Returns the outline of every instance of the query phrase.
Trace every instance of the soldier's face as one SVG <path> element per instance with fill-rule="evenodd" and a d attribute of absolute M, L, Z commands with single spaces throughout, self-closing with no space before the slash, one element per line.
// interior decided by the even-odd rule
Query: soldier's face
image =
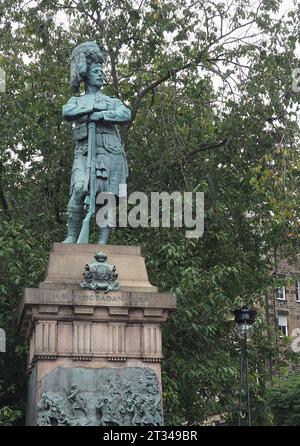
<path fill-rule="evenodd" d="M 100 65 L 92 68 L 88 71 L 88 77 L 87 81 L 90 86 L 101 87 L 103 84 L 103 71 L 101 66 Z"/>

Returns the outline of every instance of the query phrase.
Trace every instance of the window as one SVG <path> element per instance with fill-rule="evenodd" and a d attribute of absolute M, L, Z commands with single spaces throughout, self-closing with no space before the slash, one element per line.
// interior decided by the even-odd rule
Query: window
<path fill-rule="evenodd" d="M 278 315 L 278 330 L 282 332 L 282 335 L 287 336 L 288 336 L 288 321 L 287 316 L 283 315 Z"/>
<path fill-rule="evenodd" d="M 285 291 L 285 287 L 280 287 L 279 289 L 278 287 L 278 292 L 277 299 L 280 300 L 286 300 Z"/>
<path fill-rule="evenodd" d="M 300 279 L 298 279 L 295 284 L 296 292 L 296 302 L 300 302 Z"/>

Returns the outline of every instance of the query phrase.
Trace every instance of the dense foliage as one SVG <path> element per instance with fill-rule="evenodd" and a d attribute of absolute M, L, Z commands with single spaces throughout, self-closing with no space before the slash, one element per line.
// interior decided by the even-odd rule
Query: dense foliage
<path fill-rule="evenodd" d="M 299 374 L 291 374 L 284 379 L 286 380 L 282 380 L 275 385 L 270 394 L 270 405 L 273 413 L 274 419 L 274 423 L 278 426 L 299 426 L 300 422 L 300 379 Z"/>
<path fill-rule="evenodd" d="M 0 95 L 0 325 L 7 330 L 8 353 L 0 355 L 0 407 L 5 407 L 4 423 L 14 422 L 24 408 L 24 357 L 26 349 L 16 335 L 15 320 L 24 287 L 37 285 L 43 274 L 51 244 L 64 238 L 73 142 L 70 125 L 62 121 L 61 107 L 70 96 L 68 61 L 73 46 L 86 40 L 102 41 L 105 48 L 106 92 L 121 98 L 131 107 L 134 120 L 121 131 L 126 144 L 130 170 L 129 193 L 133 191 L 205 191 L 205 230 L 202 238 L 185 239 L 184 229 L 151 228 L 123 229 L 114 231 L 111 243 L 142 245 L 151 279 L 162 290 L 173 290 L 177 295 L 178 309 L 164 328 L 164 353 L 163 376 L 166 423 L 200 423 L 212 414 L 219 414 L 230 423 L 236 423 L 239 365 L 239 345 L 235 336 L 232 310 L 244 304 L 259 306 L 261 310 L 256 332 L 250 349 L 251 381 L 255 424 L 270 423 L 270 413 L 265 401 L 269 379 L 269 363 L 277 354 L 263 318 L 263 296 L 277 283 L 273 273 L 279 255 L 294 256 L 299 250 L 299 158 L 297 114 L 299 94 L 292 90 L 292 69 L 297 67 L 295 49 L 300 37 L 300 7 L 292 2 L 289 13 L 281 10 L 281 0 L 241 1 L 236 2 L 181 0 L 122 0 L 42 0 L 38 1 L 4 0 L 0 5 L 0 66 L 6 71 L 7 91 Z"/>

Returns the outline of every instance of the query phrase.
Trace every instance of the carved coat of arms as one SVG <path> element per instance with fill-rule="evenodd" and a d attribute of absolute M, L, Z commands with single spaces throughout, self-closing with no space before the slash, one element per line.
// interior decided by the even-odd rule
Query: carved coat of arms
<path fill-rule="evenodd" d="M 100 252 L 95 254 L 94 259 L 90 264 L 86 264 L 85 267 L 86 272 L 84 274 L 83 272 L 84 280 L 81 284 L 82 289 L 90 289 L 96 291 L 96 292 L 103 291 L 106 293 L 109 291 L 114 291 L 119 290 L 120 287 L 118 282 L 116 281 L 118 277 L 115 266 L 108 263 L 107 260 L 107 256 L 104 252 Z"/>

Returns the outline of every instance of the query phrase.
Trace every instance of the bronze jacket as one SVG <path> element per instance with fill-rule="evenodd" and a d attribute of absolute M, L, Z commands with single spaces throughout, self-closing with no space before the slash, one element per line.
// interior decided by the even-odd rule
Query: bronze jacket
<path fill-rule="evenodd" d="M 96 122 L 96 143 L 97 147 L 104 147 L 108 152 L 119 153 L 123 151 L 123 145 L 120 138 L 119 133 L 115 124 L 118 123 L 125 123 L 131 121 L 131 111 L 119 99 L 110 97 L 98 92 L 96 93 L 88 93 L 82 96 L 75 96 L 71 97 L 67 104 L 63 106 L 62 113 L 64 117 L 67 121 L 75 121 L 74 134 L 76 142 L 76 153 L 84 155 L 87 151 L 87 143 L 88 129 L 87 125 L 88 119 L 88 115 L 95 111 L 102 111 L 103 119 Z"/>

